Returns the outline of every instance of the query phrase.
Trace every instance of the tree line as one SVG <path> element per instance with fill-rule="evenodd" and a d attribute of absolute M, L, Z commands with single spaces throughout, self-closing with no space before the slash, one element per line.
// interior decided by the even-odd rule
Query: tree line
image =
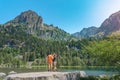
<path fill-rule="evenodd" d="M 24 26 L 16 26 L 16 28 L 15 29 L 12 25 L 8 27 L 7 28 L 3 26 L 0 27 L 0 64 L 1 66 L 10 67 L 20 67 L 27 64 L 27 62 L 33 62 L 32 66 L 33 65 L 38 65 L 36 66 L 46 65 L 46 56 L 51 53 L 56 53 L 58 56 L 58 66 L 116 66 L 120 67 L 120 36 L 112 36 L 101 39 L 97 39 L 91 38 L 87 39 L 75 40 L 63 41 L 59 40 L 45 40 L 32 35 L 25 32 L 25 30 Z"/>

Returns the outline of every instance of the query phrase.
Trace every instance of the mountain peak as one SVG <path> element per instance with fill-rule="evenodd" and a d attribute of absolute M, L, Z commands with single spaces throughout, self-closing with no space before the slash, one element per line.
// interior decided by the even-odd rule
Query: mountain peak
<path fill-rule="evenodd" d="M 6 23 L 7 24 L 22 24 L 26 25 L 30 27 L 42 27 L 43 20 L 41 16 L 40 16 L 35 12 L 31 10 L 30 10 L 23 12 L 14 19 Z"/>
<path fill-rule="evenodd" d="M 9 24 L 16 25 L 25 25 L 27 28 L 27 33 L 32 34 L 36 34 L 36 30 L 39 30 L 44 29 L 43 22 L 43 20 L 41 16 L 40 16 L 35 12 L 31 10 L 26 11 L 22 12 L 22 13 L 12 20 L 6 23 L 5 25 L 11 25 Z"/>
<path fill-rule="evenodd" d="M 26 26 L 27 28 L 27 32 L 31 34 L 35 34 L 36 29 L 37 30 L 40 30 L 44 28 L 43 25 L 43 20 L 41 16 L 40 16 L 35 12 L 31 10 L 30 10 L 23 12 L 14 19 L 6 23 L 6 25 L 12 24 L 15 25 L 20 25 L 21 24 Z"/>
<path fill-rule="evenodd" d="M 37 13 L 31 10 L 27 10 L 29 11 L 22 12 L 20 16 L 23 16 L 24 18 L 28 17 L 26 18 L 35 17 L 39 17 Z"/>
<path fill-rule="evenodd" d="M 34 11 L 32 10 L 28 10 L 21 13 L 33 13 L 38 14 Z"/>

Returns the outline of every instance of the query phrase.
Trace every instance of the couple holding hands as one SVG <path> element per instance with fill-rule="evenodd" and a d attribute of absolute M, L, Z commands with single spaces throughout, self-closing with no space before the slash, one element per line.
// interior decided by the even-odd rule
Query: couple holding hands
<path fill-rule="evenodd" d="M 56 71 L 57 71 L 57 66 L 56 68 L 57 62 L 57 56 L 54 52 L 54 54 L 49 54 L 47 57 L 48 70 L 49 71 L 53 71 L 51 70 Z"/>

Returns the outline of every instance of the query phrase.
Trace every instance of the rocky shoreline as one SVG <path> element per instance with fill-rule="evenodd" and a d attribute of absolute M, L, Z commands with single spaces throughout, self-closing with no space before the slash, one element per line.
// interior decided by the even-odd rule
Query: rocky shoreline
<path fill-rule="evenodd" d="M 88 75 L 83 71 L 68 72 L 46 72 L 48 71 L 42 72 L 35 72 L 21 73 L 17 73 L 13 71 L 12 71 L 7 74 L 1 72 L 0 75 L 0 80 L 120 80 L 120 74 L 111 76 L 104 75 L 104 74 L 96 76 L 92 76 Z"/>

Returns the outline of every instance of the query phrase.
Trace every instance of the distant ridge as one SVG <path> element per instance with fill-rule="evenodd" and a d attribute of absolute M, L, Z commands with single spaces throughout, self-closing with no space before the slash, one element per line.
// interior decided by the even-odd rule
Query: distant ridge
<path fill-rule="evenodd" d="M 93 26 L 92 27 L 86 28 L 84 28 L 79 32 L 72 34 L 74 36 L 78 38 L 84 38 L 95 37 L 95 35 L 97 31 L 98 28 Z"/>
<path fill-rule="evenodd" d="M 110 17 L 105 20 L 101 25 L 99 28 L 93 27 L 85 28 L 79 32 L 77 32 L 73 34 L 72 35 L 78 38 L 84 38 L 95 37 L 100 38 L 112 35 L 112 34 L 116 35 L 120 35 L 120 11 L 119 11 L 115 13 L 114 12 L 111 16 L 110 14 Z"/>

